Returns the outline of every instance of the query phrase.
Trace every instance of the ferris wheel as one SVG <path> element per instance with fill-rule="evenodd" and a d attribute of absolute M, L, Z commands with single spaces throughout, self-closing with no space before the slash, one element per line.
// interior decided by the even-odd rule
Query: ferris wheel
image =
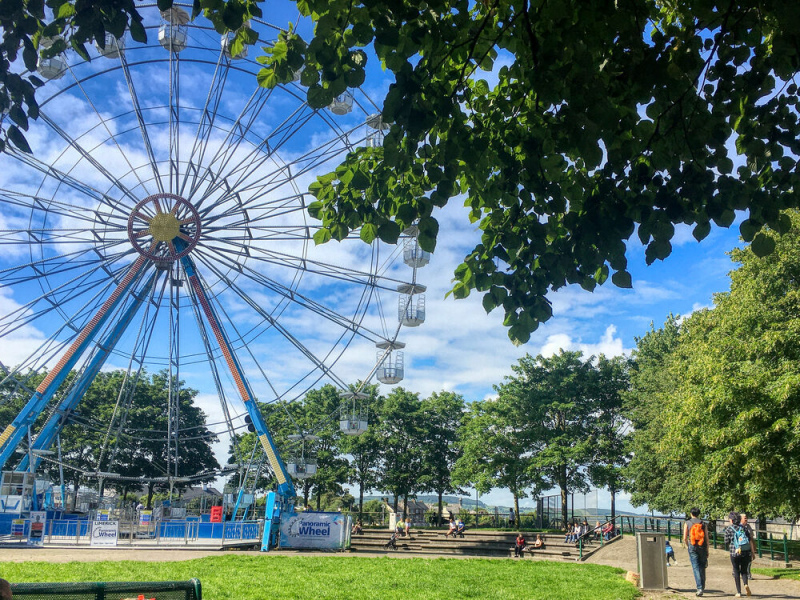
<path fill-rule="evenodd" d="M 424 286 L 417 282 L 417 272 L 431 257 L 419 248 L 413 226 L 397 248 L 363 244 L 356 234 L 338 244 L 314 245 L 313 237 L 318 225 L 307 216 L 308 183 L 333 168 L 355 147 L 380 145 L 385 129 L 378 106 L 359 88 L 346 91 L 323 110 L 309 108 L 299 80 L 269 90 L 255 85 L 261 66 L 245 51 L 231 55 L 233 34 L 219 35 L 207 20 L 189 20 L 190 6 L 175 5 L 162 13 L 153 5 L 139 7 L 149 37 L 146 45 L 108 35 L 92 49 L 92 61 L 67 53 L 39 60 L 38 76 L 47 82 L 37 93 L 41 113 L 27 135 L 35 152 L 30 155 L 8 147 L 0 159 L 0 376 L 26 390 L 32 374 L 47 373 L 15 420 L 0 433 L 0 468 L 33 471 L 94 378 L 103 369 L 125 369 L 128 388 L 145 372 L 166 371 L 169 378 L 169 430 L 163 433 L 176 471 L 181 456 L 178 390 L 181 381 L 218 400 L 222 426 L 214 435 L 248 426 L 256 430 L 283 493 L 293 492 L 290 471 L 278 456 L 256 402 L 298 399 L 320 383 L 333 383 L 342 390 L 341 429 L 350 435 L 363 432 L 367 420 L 358 405 L 360 393 L 347 387 L 356 380 L 396 384 L 405 377 L 400 328 L 425 321 Z M 260 35 L 258 46 L 270 45 L 281 29 L 262 21 L 248 24 Z M 398 320 L 386 319 L 385 297 L 397 302 Z M 119 391 L 120 416 L 133 396 L 129 389 Z M 14 451 L 27 444 L 33 452 L 14 465 Z M 54 394 L 71 373 L 77 374 L 56 402 Z"/>

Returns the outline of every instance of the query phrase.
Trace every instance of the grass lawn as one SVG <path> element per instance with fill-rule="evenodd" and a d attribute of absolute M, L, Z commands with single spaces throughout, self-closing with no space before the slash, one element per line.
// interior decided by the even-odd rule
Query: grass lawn
<path fill-rule="evenodd" d="M 414 600 L 451 600 L 458 598 L 541 600 L 566 600 L 587 599 L 627 600 L 639 597 L 637 589 L 625 580 L 621 569 L 596 565 L 548 562 L 544 561 L 362 558 L 341 557 L 247 556 L 227 555 L 180 562 L 163 563 L 130 561 L 86 563 L 0 563 L 0 576 L 12 582 L 100 581 L 142 581 L 185 580 L 196 576 L 201 580 L 204 600 L 281 600 L 285 599 L 342 600 L 389 600 L 395 598 Z"/>
<path fill-rule="evenodd" d="M 751 569 L 754 574 L 771 576 L 778 579 L 791 579 L 800 580 L 800 569 L 794 568 L 753 568 Z"/>

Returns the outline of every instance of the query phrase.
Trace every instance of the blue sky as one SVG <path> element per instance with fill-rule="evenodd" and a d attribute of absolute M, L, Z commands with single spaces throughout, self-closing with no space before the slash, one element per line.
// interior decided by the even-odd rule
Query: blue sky
<path fill-rule="evenodd" d="M 347 383 L 366 378 L 376 364 L 375 340 L 395 336 L 398 295 L 390 290 L 415 276 L 392 248 L 372 249 L 355 239 L 316 247 L 296 235 L 315 226 L 303 213 L 300 197 L 314 177 L 333 167 L 345 148 L 364 144 L 366 117 L 375 112 L 391 81 L 372 59 L 366 84 L 355 93 L 355 109 L 341 118 L 324 110 L 314 114 L 303 107 L 303 89 L 294 83 L 253 100 L 255 57 L 230 63 L 213 126 L 198 136 L 209 100 L 220 81 L 219 36 L 207 28 L 190 32 L 191 48 L 181 54 L 180 83 L 181 126 L 171 135 L 169 111 L 170 63 L 152 28 L 147 49 L 128 41 L 129 82 L 117 61 L 99 57 L 85 65 L 69 54 L 70 69 L 63 78 L 48 83 L 39 96 L 45 118 L 34 124 L 27 136 L 36 153 L 31 163 L 0 155 L 0 229 L 9 232 L 0 261 L 0 360 L 6 365 L 52 366 L 71 331 L 63 323 L 85 324 L 115 283 L 102 265 L 123 271 L 136 255 L 130 253 L 111 263 L 109 254 L 131 250 L 124 225 L 136 202 L 169 185 L 169 150 L 177 139 L 180 178 L 191 181 L 189 163 L 201 167 L 197 185 L 180 189 L 193 202 L 205 194 L 214 206 L 205 225 L 204 247 L 192 254 L 215 301 L 219 315 L 259 399 L 290 398 L 329 380 Z M 608 283 L 590 294 L 573 285 L 551 295 L 555 315 L 520 348 L 509 342 L 499 310 L 486 315 L 476 294 L 459 301 L 444 296 L 452 284 L 452 272 L 480 237 L 457 198 L 434 215 L 440 222 L 439 242 L 430 264 L 418 270 L 416 280 L 426 286 L 427 320 L 420 328 L 402 328 L 396 338 L 405 344 L 405 378 L 400 385 L 423 396 L 442 389 L 458 392 L 468 401 L 487 398 L 520 356 L 580 349 L 587 355 L 627 355 L 652 322 L 658 327 L 669 313 L 685 315 L 711 303 L 713 293 L 727 290 L 732 264 L 725 253 L 739 243 L 737 227 L 716 229 L 699 245 L 686 227 L 676 227 L 673 255 L 648 267 L 635 233 L 628 245 L 629 269 L 633 277 L 633 290 L 621 290 Z M 198 399 L 217 431 L 224 432 L 223 411 L 186 291 L 181 291 L 180 376 L 200 392 Z M 152 371 L 168 365 L 169 294 L 150 327 L 154 334 L 142 362 Z M 127 330 L 105 368 L 127 368 L 137 356 L 144 316 Z M 228 373 L 220 370 L 221 384 L 235 425 L 241 425 L 242 408 Z M 39 260 L 58 266 L 60 272 L 28 281 L 11 281 L 9 273 L 33 274 L 30 262 Z M 310 301 L 361 326 L 364 334 L 354 336 L 342 323 L 308 309 Z M 129 90 L 133 82 L 156 166 L 151 163 Z M 368 287 L 359 283 L 371 270 L 385 289 L 361 302 Z M 41 242 L 27 234 L 29 228 L 55 231 L 64 237 Z M 510 504 L 510 494 L 497 490 L 483 499 L 489 503 Z M 295 17 L 291 11 L 276 11 L 269 18 L 279 25 Z M 237 191 L 236 197 L 216 187 L 220 176 Z M 62 294 L 75 276 L 83 279 L 81 289 Z M 222 462 L 229 442 L 224 434 L 216 447 Z M 56 298 L 61 311 L 50 311 L 45 294 Z M 145 22 L 154 28 L 161 20 L 149 11 Z M 77 271 L 65 270 L 78 259 L 87 263 Z M 201 138 L 205 154 L 193 150 Z M 242 219 L 258 224 L 246 231 Z M 334 264 L 336 277 L 324 273 Z M 280 132 L 289 118 L 288 135 Z M 316 357 L 310 361 L 299 348 Z"/>

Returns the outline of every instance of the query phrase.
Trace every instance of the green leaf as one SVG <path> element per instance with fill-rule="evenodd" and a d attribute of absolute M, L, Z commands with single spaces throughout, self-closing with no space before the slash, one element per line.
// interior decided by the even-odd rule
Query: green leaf
<path fill-rule="evenodd" d="M 324 88 L 318 85 L 309 87 L 307 94 L 307 101 L 310 107 L 316 109 L 324 108 L 330 105 L 333 100 L 333 95 L 330 90 Z"/>
<path fill-rule="evenodd" d="M 613 284 L 618 287 L 626 289 L 632 289 L 632 279 L 630 273 L 626 271 L 617 271 L 612 275 L 611 279 Z"/>
<path fill-rule="evenodd" d="M 763 233 L 759 233 L 755 237 L 752 242 L 750 247 L 754 254 L 759 257 L 763 257 L 767 256 L 773 252 L 775 248 L 775 242 L 773 238 Z"/>
<path fill-rule="evenodd" d="M 328 242 L 332 238 L 330 230 L 326 228 L 322 228 L 313 234 L 313 239 L 316 245 L 320 245 Z"/>
<path fill-rule="evenodd" d="M 740 233 L 745 242 L 752 242 L 755 236 L 762 228 L 762 224 L 754 221 L 750 219 L 746 219 L 739 225 Z"/>
<path fill-rule="evenodd" d="M 157 0 L 157 5 L 160 11 L 165 11 L 172 7 L 173 3 L 173 0 Z"/>
<path fill-rule="evenodd" d="M 360 239 L 366 243 L 371 244 L 375 240 L 378 235 L 378 228 L 372 223 L 366 223 L 362 225 L 360 232 Z"/>
<path fill-rule="evenodd" d="M 32 151 L 26 139 L 16 126 L 8 126 L 7 133 L 8 137 L 14 146 L 25 153 L 32 154 Z"/>
<path fill-rule="evenodd" d="M 382 241 L 388 244 L 396 244 L 399 238 L 401 231 L 399 226 L 393 221 L 386 221 L 378 227 L 377 235 Z"/>
<path fill-rule="evenodd" d="M 707 221 L 702 223 L 698 223 L 694 228 L 692 232 L 693 237 L 699 242 L 709 235 L 711 228 L 710 222 Z"/>
<path fill-rule="evenodd" d="M 269 67 L 265 67 L 260 70 L 257 74 L 257 81 L 260 86 L 269 89 L 276 87 L 278 85 L 278 81 L 277 77 L 273 68 Z"/>
<path fill-rule="evenodd" d="M 129 28 L 130 33 L 133 40 L 142 43 L 147 43 L 147 37 L 145 29 L 140 21 L 135 20 L 131 20 Z"/>

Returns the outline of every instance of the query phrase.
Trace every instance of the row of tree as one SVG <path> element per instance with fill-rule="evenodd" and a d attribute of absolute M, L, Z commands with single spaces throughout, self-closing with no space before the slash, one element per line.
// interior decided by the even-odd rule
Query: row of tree
<path fill-rule="evenodd" d="M 111 472 L 129 478 L 139 478 L 141 482 L 105 480 L 105 486 L 117 489 L 124 494 L 146 487 L 149 507 L 155 490 L 169 484 L 159 485 L 156 480 L 169 477 L 178 478 L 193 476 L 203 472 L 209 474 L 196 478 L 197 482 L 214 480 L 219 465 L 213 453 L 212 444 L 217 439 L 207 426 L 205 413 L 193 403 L 198 391 L 180 384 L 177 431 L 171 444 L 167 444 L 168 432 L 169 379 L 166 372 L 140 375 L 137 379 L 127 377 L 125 371 L 99 372 L 84 395 L 78 410 L 60 416 L 65 422 L 59 437 L 65 483 L 71 486 L 76 496 L 80 485 L 97 485 L 96 472 Z M 10 424 L 30 397 L 29 389 L 37 386 L 45 374 L 28 374 L 23 388 L 15 378 L 4 378 L 0 384 L 0 429 Z M 59 465 L 51 457 L 42 462 L 38 471 L 55 481 L 59 480 Z M 71 373 L 56 393 L 53 404 L 57 403 L 69 389 L 75 379 L 75 373 Z M 32 428 L 34 436 L 50 415 L 49 411 L 39 416 Z M 14 468 L 14 464 L 6 464 L 5 469 Z M 178 444 L 176 454 L 175 438 Z"/>
<path fill-rule="evenodd" d="M 329 385 L 309 393 L 304 400 L 263 406 L 269 425 L 284 456 L 291 461 L 298 456 L 298 442 L 287 437 L 296 433 L 317 435 L 314 445 L 317 474 L 297 484 L 306 504 L 315 497 L 318 509 L 325 494 L 344 494 L 344 483 L 358 486 L 360 509 L 365 491 L 378 490 L 395 497 L 395 505 L 416 493 L 433 493 L 439 496 L 439 515 L 443 496 L 470 486 L 484 494 L 494 487 L 510 489 L 518 513 L 518 499 L 536 495 L 557 485 L 562 492 L 562 518 L 567 519 L 567 499 L 570 492 L 587 489 L 591 484 L 610 487 L 616 493 L 621 487 L 621 457 L 625 422 L 621 413 L 623 391 L 627 388 L 627 362 L 621 358 L 583 358 L 580 352 L 562 352 L 550 358 L 525 356 L 513 369 L 514 374 L 496 388 L 498 397 L 466 404 L 462 396 L 444 391 L 425 398 L 399 387 L 383 397 L 372 386 L 363 407 L 369 411 L 370 426 L 367 432 L 354 438 L 341 434 L 337 418 L 340 400 L 336 389 Z M 241 461 L 255 443 L 255 434 L 246 434 L 237 446 L 240 455 L 232 448 L 233 461 Z"/>
<path fill-rule="evenodd" d="M 369 431 L 353 438 L 339 431 L 339 418 L 348 408 L 333 385 L 311 391 L 301 400 L 261 405 L 284 459 L 313 458 L 319 467 L 315 476 L 298 482 L 298 491 L 307 505 L 312 499 L 320 509 L 324 498 L 343 497 L 348 483 L 359 488 L 359 509 L 366 491 L 379 490 L 404 501 L 416 493 L 434 493 L 441 497 L 472 486 L 483 493 L 498 487 L 510 490 L 517 512 L 519 500 L 558 486 L 561 491 L 563 520 L 567 518 L 567 495 L 593 485 L 611 490 L 613 500 L 620 490 L 631 492 L 633 503 L 665 512 L 682 512 L 697 503 L 710 513 L 724 513 L 733 507 L 762 515 L 796 517 L 800 512 L 800 498 L 793 492 L 800 475 L 800 248 L 800 215 L 790 213 L 792 230 L 773 236 L 776 251 L 760 258 L 748 248 L 734 250 L 730 292 L 715 295 L 713 308 L 699 310 L 686 318 L 670 317 L 661 329 L 652 328 L 639 339 L 631 358 L 583 357 L 580 352 L 564 352 L 549 357 L 525 355 L 496 389 L 496 397 L 467 403 L 459 394 L 443 391 L 425 398 L 399 387 L 382 397 L 375 386 L 366 386 L 360 408 L 369 413 Z M 85 472 L 110 471 L 144 480 L 154 490 L 152 479 L 168 475 L 188 476 L 219 467 L 210 448 L 215 438 L 193 401 L 197 391 L 180 386 L 180 430 L 193 432 L 179 443 L 177 467 L 166 441 L 169 380 L 165 373 L 144 376 L 133 389 L 122 371 L 100 373 L 84 397 L 79 413 L 69 414 L 60 438 L 67 480 L 76 488 L 86 480 Z M 10 423 L 28 396 L 8 378 L 0 387 L 0 428 Z M 231 446 L 231 462 L 247 463 L 258 449 L 254 434 L 242 434 Z M 301 448 L 292 434 L 316 435 L 315 441 Z M 57 477 L 56 464 L 46 461 L 41 469 Z M 268 489 L 272 484 L 267 474 L 255 486 Z"/>

